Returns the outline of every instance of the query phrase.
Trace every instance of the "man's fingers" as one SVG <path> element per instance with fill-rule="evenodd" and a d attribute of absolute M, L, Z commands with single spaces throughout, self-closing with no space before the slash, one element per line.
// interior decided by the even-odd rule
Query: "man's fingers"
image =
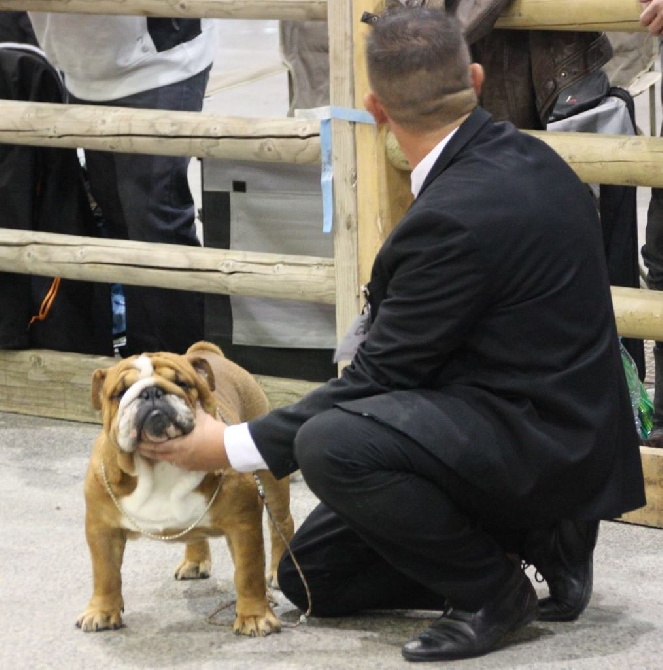
<path fill-rule="evenodd" d="M 660 34 L 663 27 L 663 11 L 659 3 L 654 3 L 647 5 L 640 15 L 640 24 L 647 27 L 650 33 L 656 35 Z"/>
<path fill-rule="evenodd" d="M 142 442 L 139 451 L 149 458 L 163 459 L 166 460 L 173 456 L 173 448 L 166 442 L 159 443 L 147 442 Z"/>

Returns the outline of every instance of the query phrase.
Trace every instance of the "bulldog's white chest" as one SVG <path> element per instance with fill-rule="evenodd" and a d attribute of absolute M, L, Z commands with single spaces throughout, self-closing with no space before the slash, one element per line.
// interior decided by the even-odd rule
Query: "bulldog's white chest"
<path fill-rule="evenodd" d="M 200 520 L 200 525 L 205 525 L 205 514 L 208 503 L 204 496 L 195 490 L 207 473 L 185 471 L 166 462 L 152 464 L 137 455 L 135 461 L 138 483 L 133 493 L 120 499 L 121 506 L 126 515 L 121 522 L 124 527 L 130 530 L 141 530 L 154 533 L 170 529 L 183 529 Z"/>

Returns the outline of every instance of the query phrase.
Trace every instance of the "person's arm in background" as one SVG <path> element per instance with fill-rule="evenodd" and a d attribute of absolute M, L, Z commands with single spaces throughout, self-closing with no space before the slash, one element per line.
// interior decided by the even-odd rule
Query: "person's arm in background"
<path fill-rule="evenodd" d="M 641 4 L 645 6 L 640 16 L 640 21 L 642 25 L 646 27 L 651 34 L 659 36 L 663 35 L 663 0 L 640 0 Z"/>

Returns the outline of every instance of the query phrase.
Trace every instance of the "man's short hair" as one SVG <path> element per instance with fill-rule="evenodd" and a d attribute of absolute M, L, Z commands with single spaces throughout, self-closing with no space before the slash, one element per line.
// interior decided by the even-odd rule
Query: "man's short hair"
<path fill-rule="evenodd" d="M 375 23 L 367 39 L 366 50 L 368 74 L 371 88 L 395 122 L 424 130 L 449 124 L 449 96 L 472 88 L 469 72 L 470 54 L 457 19 L 443 9 L 417 8 L 404 8 L 385 12 Z"/>

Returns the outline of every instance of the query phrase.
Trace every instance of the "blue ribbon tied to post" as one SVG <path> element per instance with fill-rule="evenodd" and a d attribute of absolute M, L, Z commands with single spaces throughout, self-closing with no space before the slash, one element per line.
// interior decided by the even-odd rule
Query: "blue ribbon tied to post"
<path fill-rule="evenodd" d="M 332 135 L 331 120 L 336 119 L 343 120 L 354 123 L 362 123 L 375 125 L 374 119 L 370 113 L 364 110 L 360 110 L 335 106 L 320 108 L 316 115 L 320 120 L 320 137 L 322 166 L 321 173 L 321 182 L 323 213 L 323 232 L 328 234 L 332 231 L 334 211 L 333 186 L 332 143 Z"/>

